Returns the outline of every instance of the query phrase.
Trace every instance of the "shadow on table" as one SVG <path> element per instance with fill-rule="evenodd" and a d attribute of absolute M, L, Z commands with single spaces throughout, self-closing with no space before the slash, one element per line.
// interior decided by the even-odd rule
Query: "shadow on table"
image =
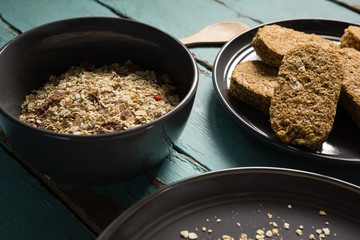
<path fill-rule="evenodd" d="M 360 169 L 360 164 L 343 164 L 308 158 L 294 154 L 293 152 L 287 151 L 265 141 L 252 133 L 237 121 L 224 107 L 218 99 L 214 92 L 209 107 L 208 116 L 211 121 L 214 137 L 218 138 L 219 149 L 221 149 L 222 161 L 228 161 L 233 167 L 252 166 L 270 166 L 297 169 L 314 172 L 327 175 L 360 185 L 360 174 L 358 174 Z"/>

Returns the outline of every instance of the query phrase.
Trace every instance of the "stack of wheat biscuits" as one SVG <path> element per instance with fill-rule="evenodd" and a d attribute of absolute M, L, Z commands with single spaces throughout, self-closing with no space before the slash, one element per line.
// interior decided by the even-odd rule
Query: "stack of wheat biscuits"
<path fill-rule="evenodd" d="M 274 24 L 261 27 L 252 41 L 253 48 L 262 61 L 247 61 L 239 63 L 234 69 L 230 82 L 230 93 L 235 99 L 242 101 L 263 112 L 269 117 L 272 129 L 277 137 L 286 144 L 301 146 L 316 150 L 320 148 L 329 136 L 333 126 L 338 104 L 342 105 L 349 113 L 360 128 L 360 27 L 350 26 L 346 28 L 339 44 L 312 34 L 301 32 Z"/>

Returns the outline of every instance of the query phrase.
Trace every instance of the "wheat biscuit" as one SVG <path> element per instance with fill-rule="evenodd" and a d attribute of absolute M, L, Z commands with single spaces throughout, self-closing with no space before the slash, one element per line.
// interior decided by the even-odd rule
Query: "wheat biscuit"
<path fill-rule="evenodd" d="M 252 45 L 255 51 L 262 61 L 270 65 L 274 66 L 279 67 L 283 58 L 285 54 L 294 49 L 302 45 L 309 44 L 320 45 L 325 48 L 339 48 L 339 46 L 331 41 L 320 37 L 314 34 L 309 34 L 288 28 L 282 27 L 278 25 L 274 24 L 275 25 L 267 25 L 260 28 L 255 36 L 252 41 Z"/>
<path fill-rule="evenodd" d="M 339 98 L 343 76 L 343 70 L 341 56 L 337 51 L 317 45 L 304 45 L 286 54 L 279 69 L 278 86 L 275 90 L 271 101 L 270 112 L 270 120 L 272 129 L 282 142 L 289 144 L 304 146 L 313 149 L 319 148 L 326 139 L 331 131 L 336 113 L 337 103 Z"/>
<path fill-rule="evenodd" d="M 353 48 L 357 50 L 360 50 L 360 27 L 354 26 L 350 26 L 344 30 L 344 33 L 341 38 L 340 43 L 341 48 L 347 48 L 345 47 L 352 48 Z"/>
<path fill-rule="evenodd" d="M 235 68 L 232 74 L 230 82 L 230 92 L 233 97 L 238 100 L 244 102 L 261 111 L 268 114 L 269 113 L 270 101 L 273 95 L 274 89 L 277 85 L 277 78 L 278 68 L 270 66 L 260 61 L 246 61 L 238 64 Z"/>
<path fill-rule="evenodd" d="M 360 127 L 360 52 L 352 48 L 344 48 L 339 51 L 345 59 L 344 72 L 344 77 L 339 102 L 342 107 L 348 111 L 352 118 L 355 123 Z"/>

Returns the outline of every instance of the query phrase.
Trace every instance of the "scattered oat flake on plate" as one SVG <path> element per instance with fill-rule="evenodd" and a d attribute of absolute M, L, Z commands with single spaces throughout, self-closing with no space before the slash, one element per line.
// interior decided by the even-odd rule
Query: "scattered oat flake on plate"
<path fill-rule="evenodd" d="M 189 236 L 189 231 L 185 230 L 184 230 L 180 232 L 180 235 L 184 238 L 188 238 Z"/>
<path fill-rule="evenodd" d="M 234 238 L 228 235 L 223 235 L 222 238 L 222 240 L 234 240 Z"/>
<path fill-rule="evenodd" d="M 271 223 L 270 221 L 270 225 L 272 225 L 274 227 L 278 227 L 278 224 L 276 222 L 272 221 Z"/>
<path fill-rule="evenodd" d="M 279 230 L 276 228 L 274 228 L 272 229 L 272 233 L 274 236 L 278 236 L 279 234 Z"/>
<path fill-rule="evenodd" d="M 265 235 L 267 235 L 265 236 L 269 238 L 273 237 L 273 232 L 271 230 L 267 230 L 269 231 L 266 231 Z"/>
<path fill-rule="evenodd" d="M 290 228 L 290 224 L 285 222 L 284 225 L 284 229 L 288 230 Z"/>
<path fill-rule="evenodd" d="M 326 236 L 329 236 L 330 234 L 330 229 L 328 228 L 322 228 L 323 232 Z"/>
<path fill-rule="evenodd" d="M 265 234 L 264 230 L 260 229 L 259 228 L 256 232 L 256 239 L 258 240 L 262 240 L 266 237 L 265 236 L 264 234 Z"/>
<path fill-rule="evenodd" d="M 196 233 L 187 231 L 188 230 L 184 230 L 180 232 L 181 237 L 186 238 L 184 239 L 189 239 L 193 240 L 198 239 L 198 237 Z"/>
<path fill-rule="evenodd" d="M 198 237 L 196 233 L 192 232 L 190 232 L 189 235 L 189 239 L 194 240 L 194 239 L 198 239 Z"/>
<path fill-rule="evenodd" d="M 243 233 L 241 233 L 240 238 L 240 240 L 248 240 L 247 234 Z"/>
<path fill-rule="evenodd" d="M 320 210 L 319 213 L 319 215 L 324 216 L 326 216 L 326 212 L 324 210 Z"/>

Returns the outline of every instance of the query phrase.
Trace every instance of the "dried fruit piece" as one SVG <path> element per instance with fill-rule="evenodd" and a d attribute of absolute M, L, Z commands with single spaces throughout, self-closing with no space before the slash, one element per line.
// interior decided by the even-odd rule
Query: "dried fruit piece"
<path fill-rule="evenodd" d="M 157 94 L 158 95 L 154 95 L 154 98 L 156 101 L 160 101 L 162 98 L 162 96 Z"/>
<path fill-rule="evenodd" d="M 100 132 L 103 133 L 110 133 L 117 132 L 121 131 L 123 126 L 122 125 L 121 123 L 113 122 L 106 122 L 102 124 L 101 123 Z"/>

